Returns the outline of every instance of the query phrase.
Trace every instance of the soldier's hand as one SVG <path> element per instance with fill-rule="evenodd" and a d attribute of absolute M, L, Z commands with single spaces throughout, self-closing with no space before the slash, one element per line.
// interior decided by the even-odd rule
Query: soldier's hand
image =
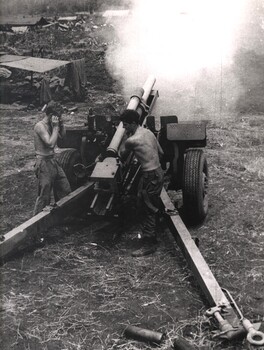
<path fill-rule="evenodd" d="M 58 127 L 59 125 L 59 120 L 58 116 L 52 116 L 52 123 L 53 127 Z"/>
<path fill-rule="evenodd" d="M 102 157 L 101 154 L 98 156 L 97 156 L 94 162 L 97 163 L 102 161 Z"/>

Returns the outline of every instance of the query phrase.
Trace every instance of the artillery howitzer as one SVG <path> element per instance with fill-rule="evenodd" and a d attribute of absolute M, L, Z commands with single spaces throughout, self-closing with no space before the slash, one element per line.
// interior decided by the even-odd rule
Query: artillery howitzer
<path fill-rule="evenodd" d="M 13 230 L 4 235 L 0 247 L 0 258 L 4 259 L 11 254 L 25 241 L 54 225 L 60 221 L 62 217 L 73 214 L 81 209 L 96 215 L 120 215 L 120 205 L 123 197 L 133 193 L 136 189 L 140 166 L 131 153 L 124 164 L 119 161 L 118 152 L 123 140 L 125 131 L 121 121 L 116 128 L 110 117 L 98 117 L 89 115 L 86 128 L 67 130 L 66 139 L 58 144 L 61 149 L 58 159 L 65 171 L 72 185 L 77 187 L 72 193 L 59 201 L 52 207 L 46 207 L 43 211 Z M 163 169 L 168 168 L 167 173 L 170 179 L 169 188 L 182 191 L 184 215 L 193 222 L 198 223 L 203 221 L 207 214 L 208 208 L 207 188 L 208 184 L 208 170 L 206 158 L 202 149 L 206 144 L 206 125 L 202 123 L 179 123 L 176 116 L 164 116 L 160 118 L 160 128 L 157 132 L 155 125 L 155 119 L 151 114 L 155 103 L 158 97 L 158 91 L 153 89 L 155 82 L 155 78 L 149 77 L 142 88 L 137 91 L 131 98 L 126 109 L 134 109 L 139 113 L 141 124 L 150 129 L 157 136 L 165 154 L 163 160 Z M 210 308 L 207 312 L 207 316 L 214 316 L 218 323 L 219 329 L 216 335 L 222 338 L 230 340 L 247 335 L 248 343 L 258 346 L 264 344 L 264 334 L 258 330 L 262 324 L 258 323 L 253 325 L 243 316 L 229 292 L 221 288 L 201 254 L 164 187 L 161 194 L 161 200 L 164 210 L 164 216 L 177 243 L 181 249 L 207 299 Z"/>
<path fill-rule="evenodd" d="M 156 131 L 155 124 L 156 118 L 151 114 L 155 103 L 158 97 L 158 91 L 153 89 L 155 78 L 149 77 L 142 89 L 138 89 L 128 102 L 127 109 L 135 109 L 140 115 L 140 124 L 150 129 L 157 137 L 164 152 L 162 163 L 163 171 L 168 167 L 167 175 L 171 178 L 169 188 L 175 190 L 182 190 L 183 200 L 183 208 L 186 218 L 194 223 L 202 222 L 207 215 L 208 207 L 207 189 L 208 185 L 208 170 L 206 158 L 202 149 L 206 144 L 206 124 L 201 122 L 186 123 L 179 123 L 177 116 L 160 116 L 160 129 Z M 66 137 L 58 142 L 60 149 L 67 148 L 59 154 L 58 160 L 66 173 L 71 184 L 75 186 L 82 177 L 89 176 L 91 180 L 96 182 L 96 193 L 91 204 L 91 209 L 98 214 L 104 215 L 113 208 L 116 199 L 120 200 L 120 196 L 131 193 L 135 190 L 139 173 L 135 158 L 131 156 L 122 168 L 118 158 L 118 150 L 125 132 L 121 122 L 115 129 L 112 119 L 108 117 L 88 115 L 86 128 L 68 129 Z M 95 163 L 95 159 L 100 155 L 102 162 Z M 102 207 L 102 201 L 107 201 L 105 211 Z"/>

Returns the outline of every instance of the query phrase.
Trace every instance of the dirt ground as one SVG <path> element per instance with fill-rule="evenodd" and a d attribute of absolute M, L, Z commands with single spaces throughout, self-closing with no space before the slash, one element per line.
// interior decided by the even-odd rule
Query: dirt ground
<path fill-rule="evenodd" d="M 165 224 L 159 226 L 159 249 L 153 256 L 136 259 L 131 257 L 136 238 L 136 226 L 131 219 L 127 224 L 127 229 L 120 241 L 113 243 L 112 238 L 118 224 L 113 220 L 103 220 L 97 221 L 72 218 L 48 232 L 46 243 L 43 247 L 33 247 L 4 263 L 0 268 L 1 284 L 0 290 L 1 308 L 1 350 L 30 350 L 97 350 L 124 349 L 128 350 L 151 349 L 151 345 L 125 338 L 122 332 L 128 324 L 166 333 L 166 340 L 161 349 L 170 349 L 173 339 L 178 335 L 182 336 L 198 349 L 247 349 L 246 342 L 226 343 L 211 337 L 214 327 L 204 315 L 208 305 L 185 260 Z M 220 285 L 230 291 L 246 317 L 252 321 L 263 320 L 264 314 L 263 272 L 264 268 L 264 214 L 263 209 L 264 187 L 264 115 L 243 115 L 227 114 L 207 123 L 208 143 L 206 150 L 210 175 L 210 200 L 208 217 L 200 228 L 190 228 L 192 236 L 199 238 L 201 252 Z M 21 110 L 17 105 L 1 105 L 1 151 L 0 160 L 1 182 L 1 221 L 0 234 L 4 233 L 31 217 L 37 190 L 35 177 L 32 170 L 34 163 L 33 126 L 41 117 L 41 112 L 36 108 L 27 111 L 26 106 Z M 124 102 L 116 87 L 109 92 L 91 83 L 88 97 L 84 103 L 76 103 L 77 111 L 65 114 L 66 125 L 81 125 L 84 121 L 89 107 L 105 112 L 114 106 L 115 114 L 122 110 Z M 64 106 L 69 109 L 74 105 L 65 101 Z"/>

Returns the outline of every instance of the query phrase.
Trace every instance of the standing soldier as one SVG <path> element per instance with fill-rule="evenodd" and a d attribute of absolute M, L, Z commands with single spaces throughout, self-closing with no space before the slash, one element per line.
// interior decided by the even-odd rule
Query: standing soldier
<path fill-rule="evenodd" d="M 41 211 L 46 206 L 50 204 L 51 198 L 51 191 L 53 191 L 55 201 L 57 201 L 71 192 L 70 185 L 63 170 L 59 165 L 55 159 L 55 154 L 54 149 L 56 145 L 58 137 L 64 137 L 66 133 L 62 118 L 63 109 L 61 105 L 53 101 L 50 101 L 46 109 L 46 116 L 34 126 L 34 143 L 36 155 L 36 163 L 34 168 L 36 176 L 38 180 L 38 196 L 35 205 L 33 215 L 35 215 Z"/>
<path fill-rule="evenodd" d="M 120 152 L 121 159 L 126 157 L 128 153 L 132 151 L 139 162 L 141 166 L 141 176 L 138 188 L 138 198 L 143 207 L 145 217 L 141 225 L 142 237 L 140 241 L 141 245 L 139 249 L 133 252 L 131 256 L 138 257 L 154 253 L 157 247 L 156 226 L 156 215 L 159 211 L 160 195 L 163 185 L 163 171 L 162 171 L 159 158 L 163 155 L 162 149 L 153 133 L 149 130 L 139 125 L 139 114 L 134 110 L 127 109 L 122 114 L 120 118 L 126 131 L 126 139 L 123 143 Z"/>

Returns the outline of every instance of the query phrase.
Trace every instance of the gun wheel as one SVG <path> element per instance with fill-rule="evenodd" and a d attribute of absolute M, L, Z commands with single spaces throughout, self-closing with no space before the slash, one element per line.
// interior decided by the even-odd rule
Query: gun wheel
<path fill-rule="evenodd" d="M 76 189 L 77 187 L 77 180 L 78 180 L 75 174 L 74 175 L 73 167 L 75 164 L 80 163 L 82 162 L 80 154 L 76 149 L 68 149 L 56 154 L 56 159 L 64 171 L 69 182 L 72 190 Z"/>
<path fill-rule="evenodd" d="M 205 218 L 208 212 L 208 167 L 206 158 L 202 149 L 191 149 L 187 151 L 184 162 L 183 175 L 183 204 L 184 214 L 188 221 L 193 224 L 198 224 L 202 222 Z"/>

